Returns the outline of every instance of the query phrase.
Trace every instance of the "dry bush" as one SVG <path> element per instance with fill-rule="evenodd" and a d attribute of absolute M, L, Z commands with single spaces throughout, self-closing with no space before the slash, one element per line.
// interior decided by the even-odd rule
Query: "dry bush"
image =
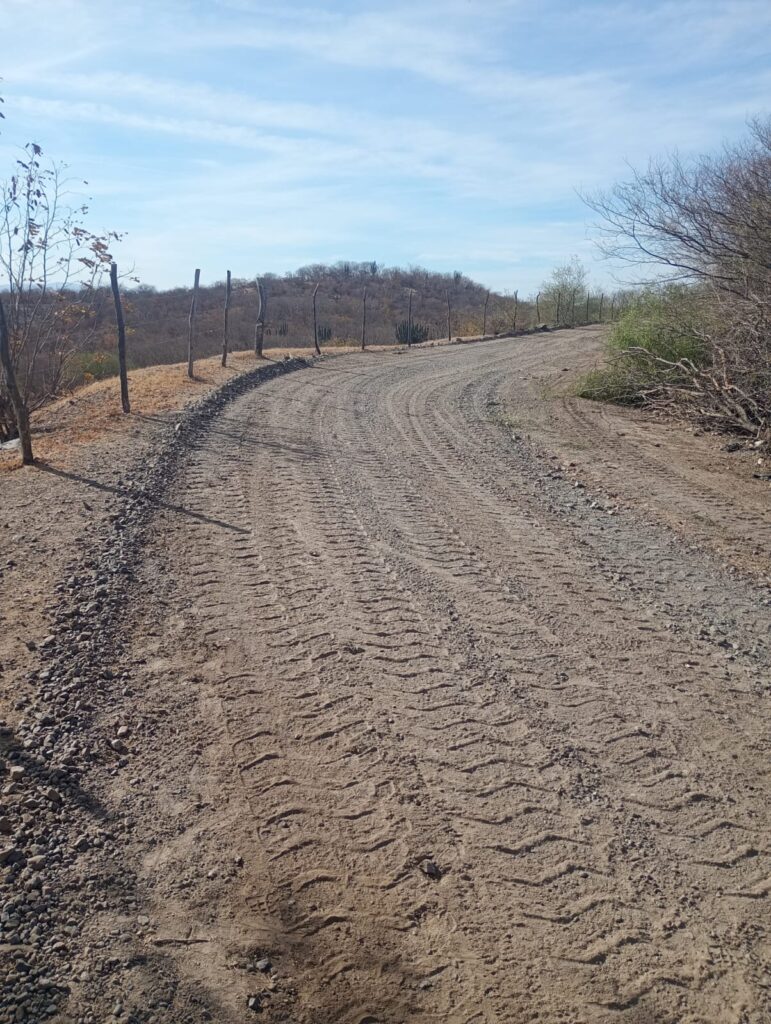
<path fill-rule="evenodd" d="M 650 164 L 645 172 L 586 202 L 603 218 L 601 245 L 606 255 L 637 267 L 660 287 L 666 316 L 659 318 L 652 336 L 638 308 L 625 325 L 624 345 L 616 337 L 611 341 L 606 382 L 601 371 L 584 383 L 584 392 L 607 390 L 650 405 L 679 407 L 707 423 L 752 434 L 769 432 L 771 421 L 771 119 L 751 121 L 748 139 L 714 157 L 704 156 L 687 163 L 676 157 Z M 657 350 L 657 342 L 687 309 L 689 318 L 689 332 L 701 351 L 698 359 L 668 356 Z M 666 291 L 675 281 L 686 285 L 674 296 Z M 633 328 L 641 328 L 635 339 Z"/>

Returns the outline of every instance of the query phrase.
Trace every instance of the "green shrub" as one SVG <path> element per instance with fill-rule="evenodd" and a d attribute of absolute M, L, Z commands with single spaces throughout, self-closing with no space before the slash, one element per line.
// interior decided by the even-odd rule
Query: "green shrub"
<path fill-rule="evenodd" d="M 708 363 L 708 348 L 701 339 L 699 328 L 699 296 L 695 288 L 671 287 L 641 293 L 613 327 L 606 345 L 605 364 L 589 372 L 579 382 L 576 393 L 581 397 L 623 404 L 643 404 L 664 385 L 673 385 L 689 374 L 676 365 L 668 366 L 661 362 L 677 364 L 684 360 L 700 368 Z"/>

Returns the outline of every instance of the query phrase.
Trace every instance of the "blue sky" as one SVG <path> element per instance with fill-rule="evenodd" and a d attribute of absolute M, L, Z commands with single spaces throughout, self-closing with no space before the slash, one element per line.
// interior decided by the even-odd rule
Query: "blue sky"
<path fill-rule="evenodd" d="M 594 257 L 590 216 L 574 192 L 608 186 L 632 165 L 677 147 L 683 153 L 713 149 L 743 133 L 747 117 L 769 110 L 771 87 L 771 3 L 753 0 L 579 3 L 560 0 L 411 0 L 274 3 L 255 0 L 123 0 L 0 0 L 4 110 L 0 176 L 8 176 L 17 144 L 33 139 L 90 185 L 92 225 L 128 232 L 118 252 L 122 265 L 133 263 L 142 281 L 160 286 L 188 284 L 197 265 L 206 281 L 222 279 L 228 267 L 238 277 L 346 258 L 463 271 L 495 288 L 529 292 L 559 263 L 576 254 L 587 262 L 593 282 L 606 283 L 611 271 Z"/>

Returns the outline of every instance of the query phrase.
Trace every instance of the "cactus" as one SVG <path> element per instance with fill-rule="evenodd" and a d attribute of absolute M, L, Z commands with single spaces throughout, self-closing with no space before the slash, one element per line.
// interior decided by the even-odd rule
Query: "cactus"
<path fill-rule="evenodd" d="M 410 326 L 408 320 L 404 320 L 395 324 L 395 334 L 397 342 L 407 345 L 410 341 L 414 344 L 426 341 L 430 334 L 430 330 L 429 325 L 416 321 L 412 321 L 411 339 L 410 336 Z"/>

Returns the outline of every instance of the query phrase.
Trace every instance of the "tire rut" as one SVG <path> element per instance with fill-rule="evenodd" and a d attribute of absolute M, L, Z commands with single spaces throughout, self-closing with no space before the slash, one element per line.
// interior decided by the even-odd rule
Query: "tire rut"
<path fill-rule="evenodd" d="M 755 771 L 769 738 L 760 680 L 769 667 L 765 592 L 631 513 L 616 516 L 497 420 L 500 398 L 541 365 L 542 353 L 514 342 L 419 354 L 375 364 L 350 357 L 265 386 L 231 404 L 191 457 L 179 499 L 200 518 L 168 539 L 171 574 L 183 589 L 194 658 L 227 739 L 216 755 L 239 782 L 230 799 L 242 804 L 254 861 L 244 896 L 262 943 L 292 981 L 291 1015 L 297 1021 L 727 1020 L 761 1022 L 771 1011 L 763 979 L 771 864 L 767 771 Z M 700 631 L 714 622 L 737 640 L 728 650 Z M 206 522 L 217 519 L 234 527 L 216 532 Z M 266 1019 L 284 1019 L 267 1000 Z"/>

